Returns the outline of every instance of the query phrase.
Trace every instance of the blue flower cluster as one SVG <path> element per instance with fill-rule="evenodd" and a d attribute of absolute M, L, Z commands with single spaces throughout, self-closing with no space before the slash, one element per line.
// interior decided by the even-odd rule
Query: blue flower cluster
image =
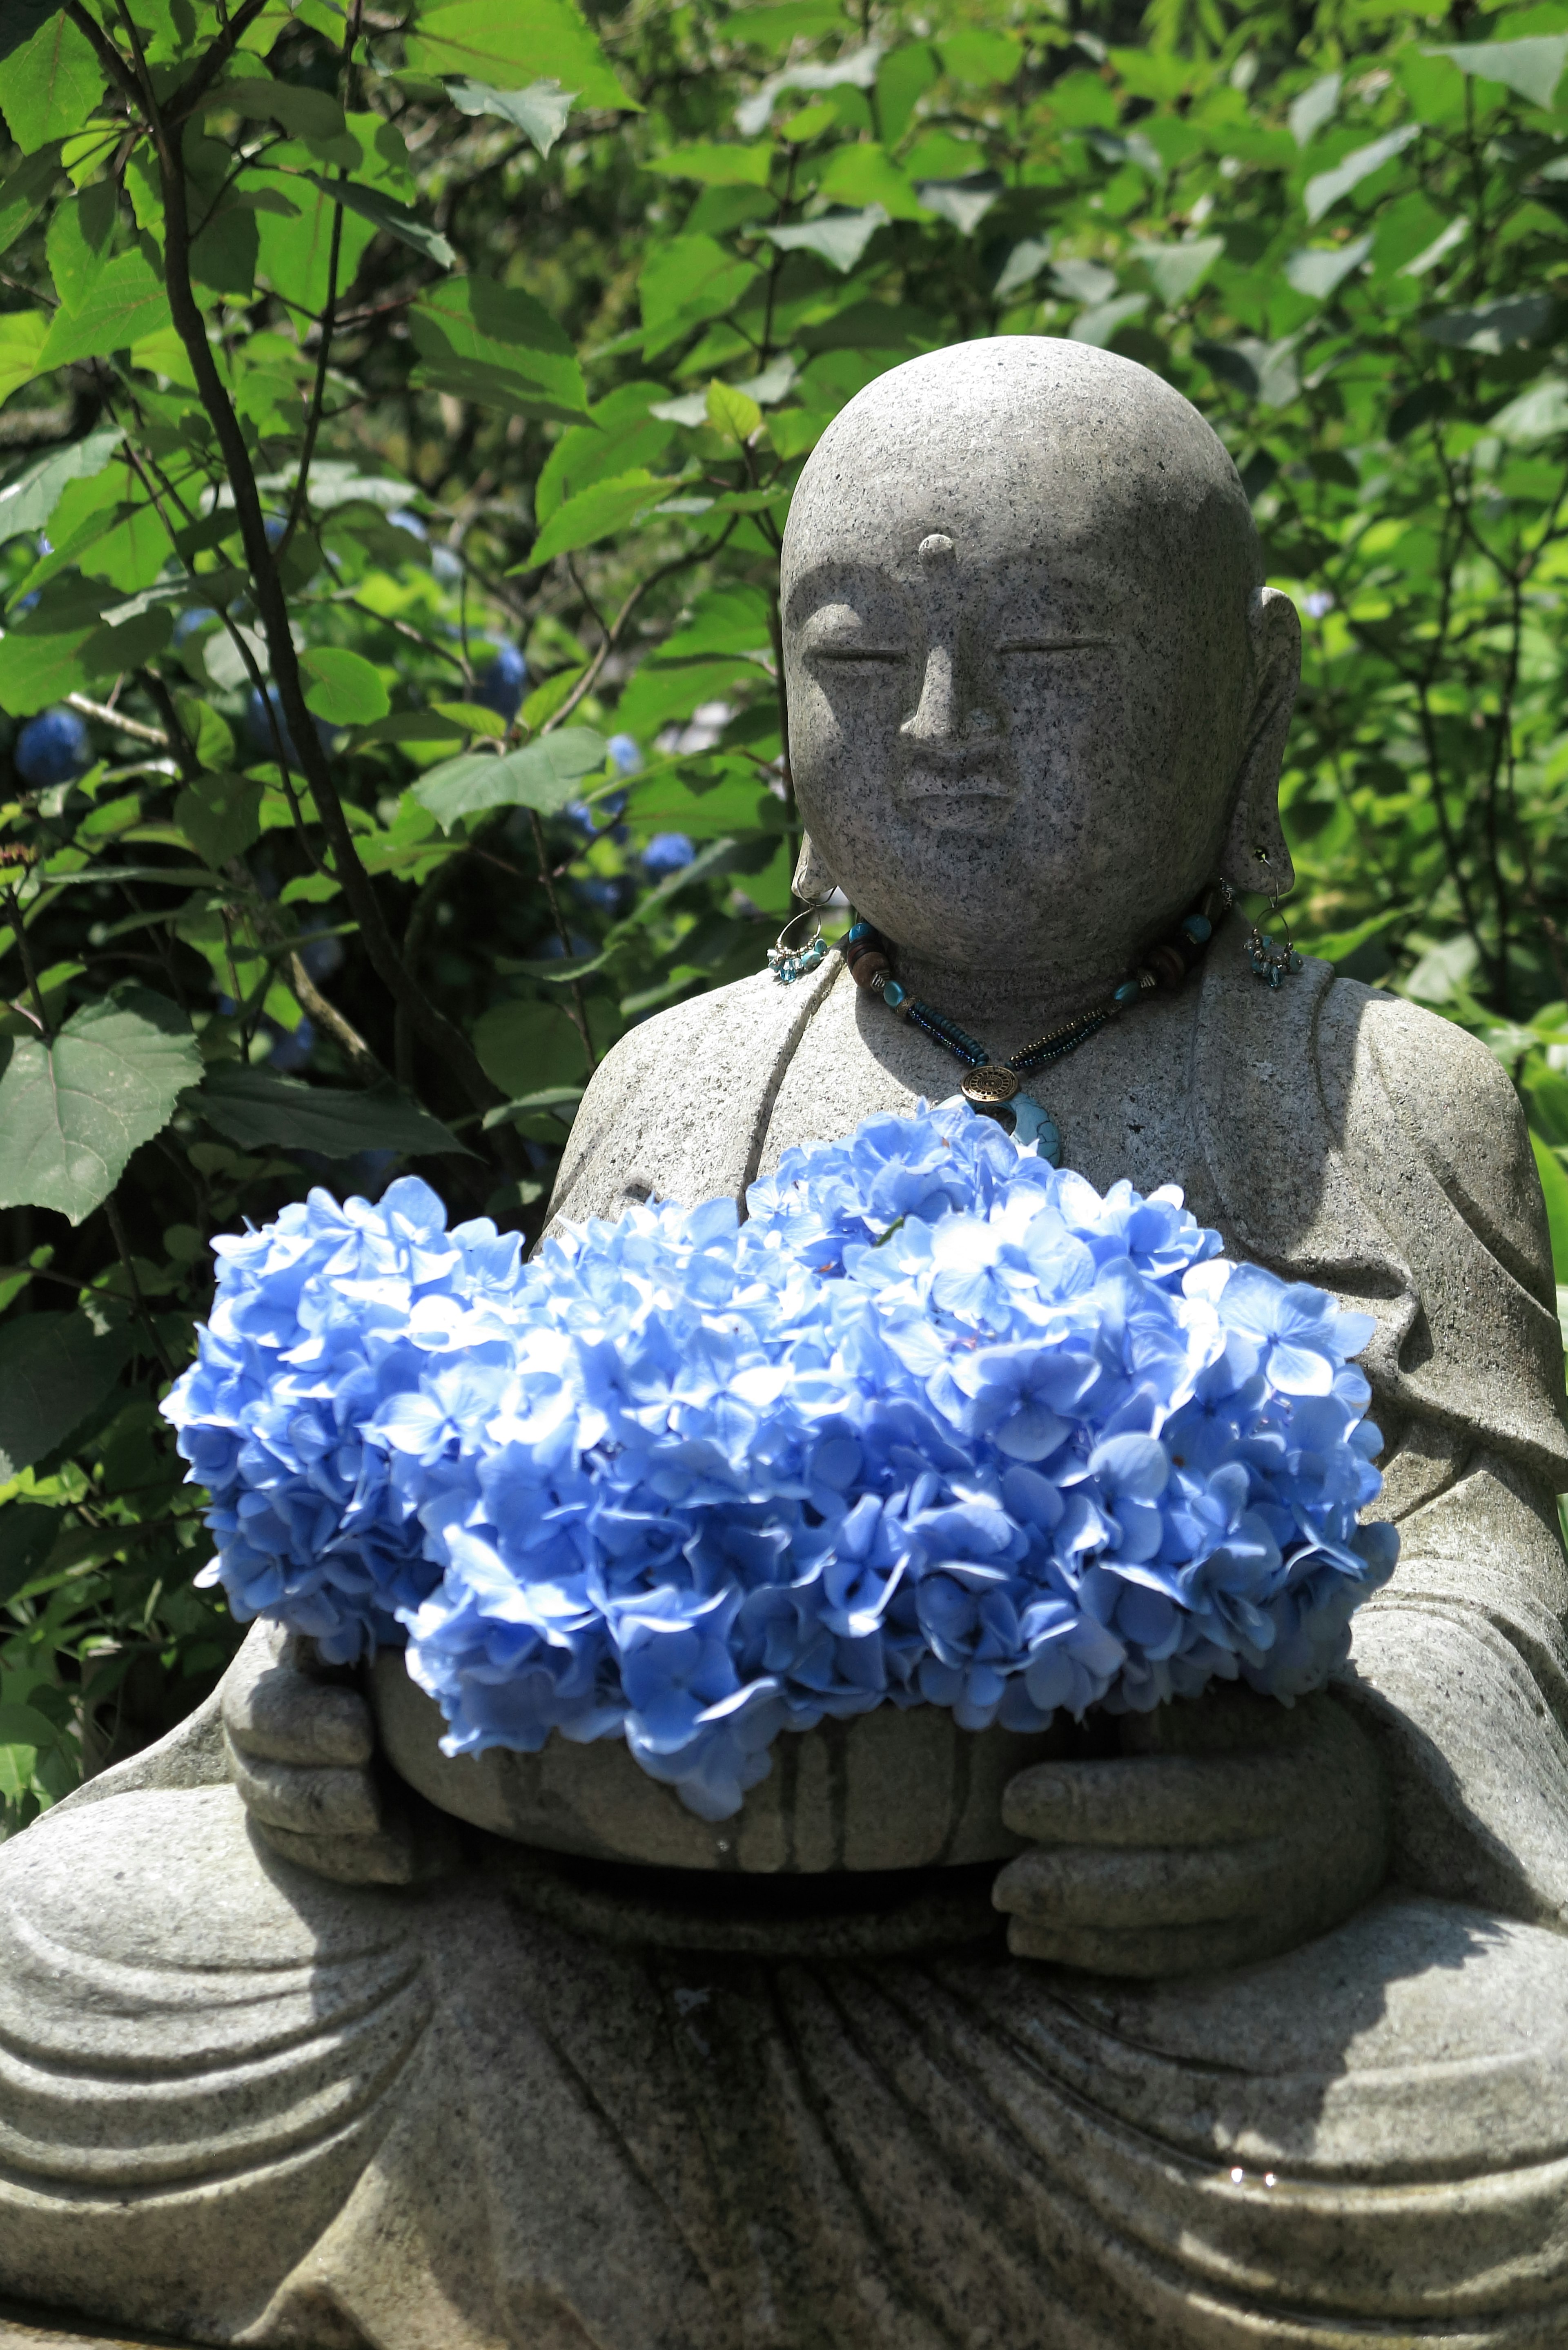
<path fill-rule="evenodd" d="M 1380 1489 L 1366 1380 L 1349 1360 L 1373 1326 L 1318 1291 L 1224 1259 L 1174 1191 L 1099 1193 L 961 1107 L 869 1119 L 846 1142 L 788 1153 L 747 1204 L 649 1205 L 547 1243 L 530 1263 L 485 1221 L 446 1231 L 441 1202 L 417 1179 L 396 1181 L 375 1207 L 316 1191 L 265 1231 L 219 1242 L 219 1293 L 197 1358 L 167 1403 L 193 1478 L 210 1489 L 220 1577 L 236 1615 L 281 1617 L 340 1661 L 407 1635 L 409 1671 L 443 1707 L 451 1753 L 623 1734 L 639 1762 L 707 1819 L 732 1815 L 781 1733 L 890 1703 L 946 1705 L 966 1728 L 1041 1729 L 1059 1709 L 1147 1709 L 1227 1677 L 1287 1700 L 1320 1684 L 1348 1647 L 1351 1611 L 1393 1571 L 1397 1537 L 1356 1517 Z"/>

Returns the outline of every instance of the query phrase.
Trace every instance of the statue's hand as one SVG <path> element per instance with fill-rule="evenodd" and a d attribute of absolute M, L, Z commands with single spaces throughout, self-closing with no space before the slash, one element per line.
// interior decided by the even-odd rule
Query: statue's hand
<path fill-rule="evenodd" d="M 223 1718 L 231 1776 L 261 1836 L 281 1856 L 322 1876 L 349 1883 L 407 1884 L 414 1874 L 414 1856 L 407 1829 L 388 1818 L 372 1771 L 375 1737 L 369 1708 L 356 1691 L 320 1678 L 308 1644 L 275 1625 L 257 1623 L 223 1683 Z"/>
<path fill-rule="evenodd" d="M 1004 1792 L 1003 1821 L 1034 1846 L 1001 1870 L 993 1898 L 1011 1917 L 1008 1939 L 1013 1953 L 1107 1975 L 1154 1977 L 1228 1968 L 1280 1953 L 1327 1930 L 1363 1906 L 1385 1877 L 1388 1852 L 1387 1796 L 1377 1752 L 1359 1725 L 1328 1695 L 1314 1696 L 1287 1710 L 1242 1689 L 1223 1688 L 1122 1723 L 1123 1754 L 1116 1760 L 1043 1762 L 1018 1774 Z"/>

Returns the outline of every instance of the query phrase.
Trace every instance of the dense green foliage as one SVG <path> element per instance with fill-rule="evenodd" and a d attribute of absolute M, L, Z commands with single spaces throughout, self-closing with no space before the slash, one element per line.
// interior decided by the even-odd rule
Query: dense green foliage
<path fill-rule="evenodd" d="M 0 210 L 0 1802 L 13 1824 L 65 1790 L 108 1738 L 142 1738 L 210 1685 L 237 1633 L 192 1577 L 208 1546 L 156 1406 L 210 1297 L 208 1239 L 324 1181 L 363 1190 L 410 1159 L 463 1211 L 535 1228 L 574 1104 L 597 1054 L 648 1011 L 755 969 L 785 911 L 796 846 L 776 662 L 775 556 L 793 479 L 826 422 L 861 385 L 911 354 L 974 334 L 1051 331 L 1112 347 L 1159 369 L 1199 404 L 1231 444 L 1264 531 L 1272 578 L 1303 603 L 1310 650 L 1285 785 L 1300 941 L 1443 1008 L 1486 1036 L 1526 1092 L 1563 1268 L 1568 1261 L 1568 878 L 1557 816 L 1568 781 L 1563 694 L 1568 236 L 1568 5 L 1444 13 L 1362 0 L 1260 11 L 1213 0 L 1088 0 L 664 6 L 587 26 L 566 0 L 422 0 L 408 14 L 283 0 L 4 0 L 0 100 L 10 143 Z M 493 664 L 500 647 L 526 653 L 522 708 Z"/>

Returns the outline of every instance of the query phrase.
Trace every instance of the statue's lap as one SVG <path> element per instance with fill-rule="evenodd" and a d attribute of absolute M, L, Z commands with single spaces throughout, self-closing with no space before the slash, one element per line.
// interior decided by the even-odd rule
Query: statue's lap
<path fill-rule="evenodd" d="M 1303 2312 L 1304 2334 L 1265 2325 L 1267 2341 L 1329 2341 L 1340 2317 L 1380 2328 L 1469 2316 L 1477 2342 L 1511 2341 L 1528 2313 L 1568 2314 L 1568 1943 L 1546 1929 L 1392 1893 L 1322 1941 L 1238 1974 L 1143 1987 L 1076 1980 L 990 1950 L 862 1963 L 612 1948 L 524 1911 L 497 1877 L 448 1883 L 439 1898 L 331 1887 L 265 1854 L 228 1788 L 128 1794 L 73 1809 L 0 1853 L 0 2271 L 13 2292 L 164 2326 L 179 2312 L 197 2340 L 294 2342 L 265 2316 L 285 2282 L 333 2245 L 343 2306 L 411 2256 L 382 2206 L 421 2207 L 421 2262 L 441 2271 L 442 2226 L 465 2246 L 474 2193 L 513 2216 L 489 2231 L 490 2293 L 556 2293 L 579 2312 L 618 2271 L 623 2293 L 685 2310 L 692 2345 L 743 2339 L 720 2312 L 782 2286 L 815 2298 L 847 2272 L 944 2308 L 979 2262 L 1021 2326 L 1030 2290 L 1085 2298 L 1084 2342 L 1115 2342 L 1140 2309 L 1195 2345 L 1231 2339 L 1192 2299 Z M 617 2349 L 642 2339 L 618 2303 L 594 2335 Z M 878 2324 L 847 2307 L 834 2344 L 879 2343 Z M 936 2236 L 949 2239 L 944 2285 L 929 2278 Z M 380 2216 L 355 2233 L 370 2176 Z M 624 2242 L 606 2259 L 609 2212 Z"/>

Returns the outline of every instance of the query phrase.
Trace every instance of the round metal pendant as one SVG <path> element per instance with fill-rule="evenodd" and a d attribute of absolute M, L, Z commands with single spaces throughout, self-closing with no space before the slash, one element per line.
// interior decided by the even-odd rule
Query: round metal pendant
<path fill-rule="evenodd" d="M 1013 1072 L 1002 1066 L 988 1064 L 970 1072 L 961 1082 L 961 1091 L 964 1098 L 978 1108 L 990 1109 L 994 1106 L 1012 1102 L 1020 1090 L 1021 1080 Z"/>

